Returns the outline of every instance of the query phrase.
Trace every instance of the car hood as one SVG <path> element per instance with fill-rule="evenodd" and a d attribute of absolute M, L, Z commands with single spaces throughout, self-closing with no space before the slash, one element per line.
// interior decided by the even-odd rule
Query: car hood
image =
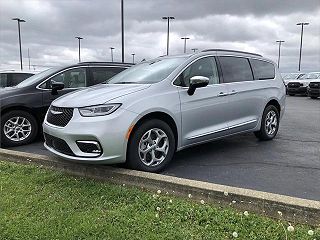
<path fill-rule="evenodd" d="M 151 84 L 102 84 L 92 87 L 70 93 L 59 98 L 51 104 L 58 107 L 80 107 L 97 105 L 106 103 L 119 97 L 141 91 L 148 88 Z"/>

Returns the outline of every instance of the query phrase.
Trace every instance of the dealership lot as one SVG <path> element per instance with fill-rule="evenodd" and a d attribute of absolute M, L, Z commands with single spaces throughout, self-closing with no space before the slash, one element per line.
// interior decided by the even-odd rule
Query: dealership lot
<path fill-rule="evenodd" d="M 273 141 L 265 142 L 260 142 L 251 134 L 245 134 L 216 141 L 210 143 L 187 149 L 176 154 L 172 163 L 163 174 L 221 184 L 247 188 L 316 200 L 320 200 L 320 185 L 319 185 L 320 173 L 320 99 L 313 100 L 309 98 L 296 96 L 298 97 L 287 97 L 286 112 L 282 121 L 278 135 Z M 13 148 L 11 150 L 15 150 L 49 155 L 50 153 L 44 149 L 41 141 L 38 142 L 30 145 Z"/>

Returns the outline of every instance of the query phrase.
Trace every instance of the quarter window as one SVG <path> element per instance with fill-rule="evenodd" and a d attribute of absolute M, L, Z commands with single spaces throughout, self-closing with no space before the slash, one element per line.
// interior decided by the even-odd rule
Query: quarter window
<path fill-rule="evenodd" d="M 250 61 L 253 71 L 255 80 L 259 80 L 272 79 L 275 77 L 275 69 L 273 64 L 264 61 L 253 59 L 250 60 Z"/>
<path fill-rule="evenodd" d="M 86 87 L 87 85 L 86 73 L 86 69 L 82 68 L 78 68 L 74 69 L 68 70 L 59 74 L 55 76 L 50 79 L 45 84 L 45 86 L 41 86 L 42 89 L 44 87 L 50 89 L 51 87 L 51 81 L 61 82 L 64 83 L 65 88 L 75 88 Z"/>
<path fill-rule="evenodd" d="M 238 82 L 245 81 L 249 81 L 253 80 L 253 77 L 250 65 L 248 59 L 239 57 L 229 57 L 225 56 L 227 57 L 219 57 L 219 61 L 222 69 L 223 77 L 225 83 Z"/>
<path fill-rule="evenodd" d="M 219 79 L 215 58 L 213 57 L 207 57 L 200 59 L 193 63 L 183 71 L 183 72 L 177 79 L 174 83 L 176 85 L 187 87 L 190 85 L 190 79 L 195 76 L 203 76 L 209 78 L 209 84 L 217 84 L 219 83 Z"/>

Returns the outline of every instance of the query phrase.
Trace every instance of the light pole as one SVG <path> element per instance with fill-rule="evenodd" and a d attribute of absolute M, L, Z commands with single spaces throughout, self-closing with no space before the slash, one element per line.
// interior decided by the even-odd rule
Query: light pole
<path fill-rule="evenodd" d="M 124 47 L 124 11 L 123 0 L 121 0 L 121 34 L 122 50 L 122 63 L 124 63 L 124 54 L 125 56 L 124 50 L 125 52 Z"/>
<path fill-rule="evenodd" d="M 192 48 L 191 50 L 195 53 L 198 49 L 199 48 Z"/>
<path fill-rule="evenodd" d="M 20 64 L 21 70 L 23 69 L 22 58 L 22 54 L 21 39 L 20 26 L 20 22 L 26 22 L 25 20 L 18 18 L 14 18 L 11 20 L 17 21 L 18 25 L 18 29 L 19 41 L 20 57 Z"/>
<path fill-rule="evenodd" d="M 278 68 L 280 68 L 280 62 L 281 48 L 281 44 L 285 42 L 286 41 L 280 40 L 275 41 L 278 43 L 279 43 L 278 54 Z"/>
<path fill-rule="evenodd" d="M 134 65 L 135 60 L 134 62 L 135 53 L 130 54 L 132 55 L 132 62 Z"/>
<path fill-rule="evenodd" d="M 169 55 L 169 40 L 170 24 L 170 20 L 172 20 L 176 18 L 172 16 L 165 16 L 163 17 L 162 18 L 162 19 L 167 20 L 167 55 Z"/>
<path fill-rule="evenodd" d="M 309 25 L 309 23 L 305 22 L 299 22 L 301 23 L 297 23 L 297 25 L 301 25 L 301 33 L 300 46 L 299 61 L 298 71 L 302 70 L 301 69 L 301 65 L 302 49 L 303 34 L 304 30 L 304 25 Z"/>
<path fill-rule="evenodd" d="M 84 38 L 80 37 L 76 37 L 74 38 L 78 39 L 78 50 L 79 58 L 79 62 L 81 62 L 80 51 L 80 41 Z"/>
<path fill-rule="evenodd" d="M 29 47 L 28 49 L 28 61 L 29 71 L 30 69 L 30 58 Z"/>
<path fill-rule="evenodd" d="M 186 53 L 186 44 L 187 40 L 191 39 L 188 37 L 183 37 L 180 39 L 184 40 L 184 53 Z"/>
<path fill-rule="evenodd" d="M 111 55 L 111 61 L 114 62 L 113 54 L 113 50 L 116 49 L 114 47 L 110 47 Z"/>

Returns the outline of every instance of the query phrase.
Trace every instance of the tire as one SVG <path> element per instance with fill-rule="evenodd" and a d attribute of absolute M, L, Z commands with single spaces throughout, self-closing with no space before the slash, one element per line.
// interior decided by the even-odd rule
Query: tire
<path fill-rule="evenodd" d="M 318 98 L 314 96 L 310 96 L 311 99 L 316 99 Z"/>
<path fill-rule="evenodd" d="M 133 169 L 145 171 L 150 172 L 158 172 L 164 169 L 169 163 L 172 159 L 175 152 L 175 138 L 172 130 L 169 125 L 165 122 L 157 119 L 152 119 L 142 123 L 135 131 L 131 133 L 130 139 L 128 143 L 127 156 L 127 160 L 126 162 L 127 166 Z M 160 161 L 155 161 L 151 165 L 153 159 L 162 160 Z M 159 149 L 163 148 L 163 151 L 157 151 L 157 147 Z M 161 140 L 156 144 L 156 138 Z M 150 149 L 150 150 L 143 153 L 146 149 Z"/>
<path fill-rule="evenodd" d="M 277 108 L 273 105 L 268 105 L 265 109 L 262 117 L 260 130 L 254 133 L 257 138 L 263 141 L 272 140 L 277 134 L 279 127 L 280 118 L 279 117 L 279 112 Z M 273 122 L 270 118 L 273 115 L 276 119 L 276 124 L 273 129 L 272 124 L 268 130 L 267 124 L 271 124 Z"/>
<path fill-rule="evenodd" d="M 289 96 L 295 96 L 295 94 L 293 94 L 289 93 Z"/>
<path fill-rule="evenodd" d="M 38 129 L 39 129 L 37 121 L 34 116 L 27 112 L 18 110 L 14 110 L 4 114 L 1 118 L 1 146 L 7 147 L 11 147 L 28 144 L 34 141 L 38 133 Z M 13 129 L 9 132 L 10 127 Z"/>

